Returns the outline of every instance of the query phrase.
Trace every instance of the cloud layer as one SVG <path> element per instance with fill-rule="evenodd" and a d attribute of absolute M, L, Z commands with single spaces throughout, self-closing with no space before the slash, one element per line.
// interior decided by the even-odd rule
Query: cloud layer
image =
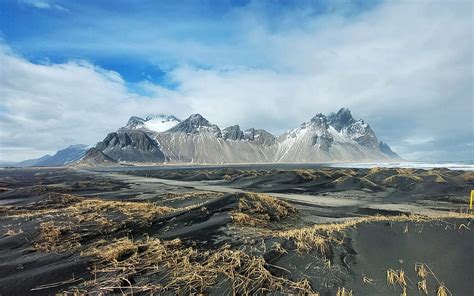
<path fill-rule="evenodd" d="M 70 29 L 73 39 L 85 46 L 82 50 L 93 54 L 110 49 L 112 55 L 120 52 L 143 57 L 150 63 L 167 70 L 162 82 L 151 81 L 129 82 L 119 73 L 107 69 L 91 61 L 69 60 L 64 63 L 34 63 L 6 45 L 0 50 L 1 78 L 0 133 L 1 159 L 15 160 L 62 148 L 73 143 L 93 144 L 125 123 L 129 116 L 166 112 L 182 117 L 198 112 L 222 127 L 238 123 L 245 127 L 261 127 L 277 133 L 296 126 L 319 112 L 328 113 L 344 106 L 350 108 L 355 116 L 366 119 L 382 140 L 386 141 L 405 158 L 424 160 L 473 160 L 474 127 L 472 82 L 473 64 L 471 1 L 435 2 L 421 1 L 403 2 L 387 1 L 354 16 L 337 12 L 315 15 L 302 8 L 282 14 L 278 25 L 270 24 L 266 16 L 259 14 L 262 8 L 253 4 L 226 12 L 228 38 L 179 39 L 176 32 L 166 34 L 152 30 L 140 30 L 148 24 L 133 19 L 123 23 L 123 27 L 130 25 L 138 32 L 126 40 L 117 36 L 121 30 L 110 30 L 116 21 L 94 21 L 96 39 L 104 38 L 103 43 L 93 43 L 76 27 Z M 58 37 L 49 46 L 65 49 Z M 199 22 L 198 29 L 205 30 L 205 26 Z M 179 31 L 179 22 L 171 27 Z"/>

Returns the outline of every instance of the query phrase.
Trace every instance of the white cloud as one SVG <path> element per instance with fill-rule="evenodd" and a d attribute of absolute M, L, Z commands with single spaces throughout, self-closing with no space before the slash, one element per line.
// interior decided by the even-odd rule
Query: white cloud
<path fill-rule="evenodd" d="M 32 147 L 30 156 L 39 156 L 46 151 L 53 151 L 75 143 L 93 144 L 104 137 L 106 133 L 115 130 L 124 124 L 131 114 L 138 113 L 147 108 L 153 108 L 155 101 L 129 93 L 122 78 L 117 73 L 105 70 L 84 61 L 73 61 L 63 64 L 34 64 L 21 57 L 15 55 L 7 49 L 3 48 L 0 52 L 0 62 L 2 66 L 0 71 L 0 95 L 2 99 L 0 111 L 0 159 L 17 160 L 21 159 L 25 154 L 21 147 Z"/>
<path fill-rule="evenodd" d="M 51 1 L 45 0 L 18 0 L 19 3 L 39 9 L 52 9 L 60 11 L 69 11 L 68 9 L 60 5 L 51 3 Z"/>

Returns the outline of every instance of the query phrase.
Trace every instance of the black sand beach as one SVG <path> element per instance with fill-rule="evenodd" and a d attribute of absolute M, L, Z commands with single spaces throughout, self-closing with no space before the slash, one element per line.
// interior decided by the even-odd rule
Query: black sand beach
<path fill-rule="evenodd" d="M 96 294 L 182 294 L 201 293 L 214 295 L 281 294 L 360 295 L 473 295 L 474 286 L 469 279 L 474 265 L 473 254 L 474 238 L 472 220 L 473 216 L 468 209 L 468 191 L 474 187 L 474 173 L 444 169 L 356 169 L 334 168 L 290 169 L 260 168 L 222 168 L 160 169 L 92 170 L 69 168 L 0 169 L 0 295 Z"/>

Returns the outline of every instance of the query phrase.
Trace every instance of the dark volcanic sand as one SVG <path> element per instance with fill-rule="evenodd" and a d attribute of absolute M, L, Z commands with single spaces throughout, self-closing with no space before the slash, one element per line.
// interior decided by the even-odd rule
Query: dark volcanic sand
<path fill-rule="evenodd" d="M 233 252 L 240 250 L 254 258 L 263 258 L 266 272 L 296 282 L 307 278 L 312 289 L 323 295 L 335 295 L 340 286 L 354 291 L 354 295 L 400 295 L 401 288 L 387 285 L 386 269 L 404 270 L 409 280 L 407 295 L 420 295 L 416 286 L 418 279 L 414 270 L 416 263 L 423 263 L 430 267 L 438 280 L 431 275 L 427 278 L 429 295 L 434 295 L 441 281 L 455 295 L 474 295 L 472 281 L 474 236 L 470 217 L 444 219 L 434 218 L 417 222 L 389 221 L 364 222 L 333 233 L 317 232 L 320 236 L 328 239 L 328 250 L 323 254 L 317 249 L 300 252 L 294 239 L 275 235 L 281 231 L 311 226 L 318 223 L 337 222 L 379 214 L 394 216 L 429 205 L 433 215 L 464 207 L 468 190 L 473 187 L 473 173 L 441 169 L 428 171 L 387 169 L 246 170 L 242 169 L 142 170 L 127 171 L 128 176 L 145 176 L 147 179 L 121 177 L 106 171 L 94 172 L 62 168 L 44 169 L 6 169 L 0 171 L 0 295 L 53 295 L 59 291 L 104 292 L 111 294 L 132 293 L 130 289 L 110 289 L 100 284 L 143 287 L 144 283 L 167 286 L 173 279 L 158 261 L 148 266 L 149 247 L 138 243 L 159 238 L 164 244 L 178 238 L 182 242 L 169 250 L 184 250 L 190 247 L 198 253 L 209 254 L 191 258 L 191 262 L 202 264 L 207 257 L 227 246 Z M 291 198 L 287 199 L 298 211 L 270 202 L 242 193 L 215 192 L 230 186 L 246 191 L 278 193 L 277 197 L 286 198 L 285 194 L 310 194 L 300 201 Z M 122 251 L 114 262 L 101 260 L 90 250 L 103 248 L 125 238 L 138 244 L 139 248 Z M 216 295 L 231 294 L 232 281 L 221 274 L 212 287 L 205 287 L 204 291 Z M 139 268 L 135 271 L 127 270 L 125 275 L 116 272 L 94 274 L 94 269 L 120 265 Z M 351 206 L 316 203 L 325 198 L 347 198 L 355 203 Z M 197 189 L 194 183 L 175 185 L 149 181 L 151 177 L 195 182 L 202 181 Z M 181 288 L 169 285 L 167 294 L 198 292 L 182 284 Z M 134 288 L 133 294 L 149 294 L 152 290 Z M 359 201 L 378 203 L 378 207 L 360 206 Z M 286 284 L 284 293 L 302 293 Z M 256 289 L 269 283 L 256 281 L 250 284 Z M 253 278 L 242 269 L 236 269 L 237 273 Z M 374 280 L 369 284 L 363 284 L 363 276 Z M 272 249 L 278 242 L 284 251 Z M 384 203 L 390 203 L 389 210 L 382 210 Z M 400 212 L 392 206 L 400 203 Z M 253 294 L 263 290 L 248 290 Z M 98 278 L 95 283 L 85 281 Z"/>

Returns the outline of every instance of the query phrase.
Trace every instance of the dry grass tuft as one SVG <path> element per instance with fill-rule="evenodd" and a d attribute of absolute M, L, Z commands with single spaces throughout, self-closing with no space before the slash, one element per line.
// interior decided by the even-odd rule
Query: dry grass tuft
<path fill-rule="evenodd" d="M 428 271 L 429 268 L 423 263 L 415 263 L 415 271 L 418 276 L 423 279 L 425 279 L 431 272 Z"/>
<path fill-rule="evenodd" d="M 8 229 L 4 235 L 5 236 L 12 237 L 10 236 L 15 236 L 24 232 L 23 231 L 20 227 L 18 230 L 10 229 Z"/>
<path fill-rule="evenodd" d="M 281 244 L 277 242 L 274 242 L 272 245 L 271 249 L 279 253 L 283 254 L 287 254 L 289 252 L 284 248 L 283 248 Z"/>
<path fill-rule="evenodd" d="M 345 289 L 344 287 L 342 288 L 339 287 L 337 292 L 336 295 L 337 296 L 353 296 L 353 292 L 350 290 Z"/>
<path fill-rule="evenodd" d="M 275 276 L 267 269 L 267 265 L 263 257 L 253 256 L 239 250 L 232 250 L 229 245 L 216 250 L 201 251 L 191 247 L 184 247 L 179 240 L 163 241 L 156 239 L 138 240 L 136 241 L 124 238 L 107 245 L 99 244 L 84 254 L 97 257 L 99 261 L 98 268 L 94 271 L 96 280 L 85 283 L 85 292 L 112 292 L 119 287 L 124 294 L 130 286 L 127 282 L 124 286 L 123 279 L 127 279 L 134 282 L 133 292 L 186 294 L 209 293 L 208 289 L 222 282 L 228 282 L 232 295 L 245 295 L 264 294 L 274 292 L 318 295 L 312 288 L 308 279 L 296 282 L 283 278 Z M 157 274 L 161 274 L 163 280 L 158 284 L 152 284 L 147 277 L 156 277 Z M 135 283 L 135 275 L 139 280 Z"/>
<path fill-rule="evenodd" d="M 423 182 L 423 178 L 417 176 L 405 174 L 398 174 L 385 178 L 382 182 L 382 184 L 388 186 L 409 186 L 413 185 L 417 183 Z"/>
<path fill-rule="evenodd" d="M 441 284 L 438 288 L 436 292 L 436 296 L 452 296 L 452 293 L 443 285 L 445 284 Z"/>
<path fill-rule="evenodd" d="M 38 250 L 46 251 L 59 252 L 71 250 L 75 250 L 81 246 L 82 237 L 88 237 L 99 234 L 105 235 L 116 231 L 131 223 L 137 225 L 148 225 L 155 217 L 164 215 L 176 211 L 172 208 L 159 206 L 145 202 L 129 202 L 89 199 L 80 199 L 74 203 L 63 208 L 41 209 L 32 211 L 23 209 L 9 209 L 6 214 L 11 217 L 29 219 L 36 219 L 39 223 L 39 236 L 34 245 Z M 67 201 L 75 200 L 68 195 Z"/>
<path fill-rule="evenodd" d="M 234 222 L 241 225 L 253 226 L 264 225 L 271 221 L 279 221 L 298 211 L 288 203 L 265 194 L 249 193 L 243 193 L 239 199 L 238 208 L 231 213 Z"/>
<path fill-rule="evenodd" d="M 304 180 L 305 181 L 311 181 L 315 176 L 313 175 L 314 171 L 313 170 L 297 169 L 298 170 L 293 170 L 296 174 L 298 176 Z"/>
<path fill-rule="evenodd" d="M 332 240 L 330 236 L 326 236 L 320 233 L 318 229 L 314 228 L 300 228 L 302 229 L 297 229 L 282 231 L 277 232 L 273 237 L 278 237 L 288 239 L 292 239 L 295 243 L 297 251 L 301 253 L 308 252 L 313 250 L 317 250 L 324 256 L 328 254 L 329 248 L 329 242 Z"/>
<path fill-rule="evenodd" d="M 407 286 L 403 287 L 402 292 L 400 295 L 401 296 L 407 296 L 408 295 L 407 292 L 407 287 L 405 287 Z"/>
<path fill-rule="evenodd" d="M 268 214 L 265 216 L 253 217 L 245 213 L 237 212 L 232 212 L 231 215 L 233 222 L 239 225 L 254 226 L 263 225 L 268 222 L 269 218 Z"/>
<path fill-rule="evenodd" d="M 417 282 L 417 286 L 419 291 L 425 293 L 423 294 L 428 295 L 427 280 L 425 279 L 420 280 L 422 281 Z"/>
<path fill-rule="evenodd" d="M 392 269 L 388 269 L 386 273 L 387 275 L 387 284 L 391 286 L 395 286 L 395 285 L 398 281 L 398 276 L 396 271 Z"/>
<path fill-rule="evenodd" d="M 100 241 L 91 249 L 82 255 L 94 256 L 99 258 L 105 261 L 112 262 L 117 262 L 117 260 L 126 254 L 137 253 L 138 247 L 134 242 L 127 238 L 121 238 L 111 243 L 104 241 Z"/>
<path fill-rule="evenodd" d="M 225 194 L 219 192 L 205 191 L 198 191 L 196 192 L 177 193 L 171 192 L 162 195 L 164 201 L 169 201 L 184 200 L 196 198 L 197 199 L 205 199 L 219 197 Z"/>
<path fill-rule="evenodd" d="M 47 215 L 56 216 L 62 216 L 71 217 L 84 216 L 83 219 L 88 220 L 94 220 L 99 215 L 110 212 L 114 212 L 121 213 L 129 217 L 136 218 L 141 218 L 147 220 L 157 216 L 173 212 L 175 209 L 169 207 L 159 206 L 152 203 L 144 202 L 131 202 L 95 199 L 83 199 L 75 196 L 62 194 L 63 197 L 69 201 L 74 200 L 74 203 L 61 208 L 52 208 L 35 210 L 23 209 L 10 209 L 7 213 L 8 216 L 14 218 L 36 218 Z M 88 216 L 93 216 L 92 219 L 88 219 Z"/>
<path fill-rule="evenodd" d="M 426 295 L 428 295 L 427 281 L 428 276 L 432 276 L 434 279 L 438 284 L 438 288 L 436 291 L 436 295 L 439 296 L 445 296 L 452 295 L 451 293 L 446 287 L 436 276 L 429 266 L 423 263 L 415 263 L 415 271 L 417 275 L 421 280 L 417 283 L 418 290 Z"/>
<path fill-rule="evenodd" d="M 405 273 L 402 269 L 398 270 L 388 269 L 387 272 L 387 284 L 394 287 L 398 284 L 402 290 L 406 290 L 406 288 L 408 285 L 407 281 L 408 279 L 405 274 Z"/>
<path fill-rule="evenodd" d="M 297 252 L 307 252 L 312 250 L 319 249 L 323 255 L 328 248 L 329 241 L 330 242 L 342 243 L 336 238 L 335 234 L 340 233 L 349 228 L 354 227 L 362 223 L 385 222 L 395 223 L 398 222 L 416 222 L 416 223 L 432 221 L 442 221 L 443 219 L 456 218 L 463 218 L 474 219 L 474 215 L 454 212 L 447 212 L 449 213 L 427 216 L 414 215 L 386 216 L 378 215 L 351 219 L 341 223 L 316 224 L 316 225 L 306 227 L 267 233 L 266 234 L 273 237 L 289 239 L 293 240 L 297 247 Z"/>
<path fill-rule="evenodd" d="M 40 239 L 34 245 L 35 248 L 42 251 L 53 252 L 62 252 L 75 249 L 80 246 L 80 243 L 78 242 L 79 234 L 71 232 L 72 227 L 69 225 L 62 225 L 56 224 L 52 221 L 40 223 Z"/>

